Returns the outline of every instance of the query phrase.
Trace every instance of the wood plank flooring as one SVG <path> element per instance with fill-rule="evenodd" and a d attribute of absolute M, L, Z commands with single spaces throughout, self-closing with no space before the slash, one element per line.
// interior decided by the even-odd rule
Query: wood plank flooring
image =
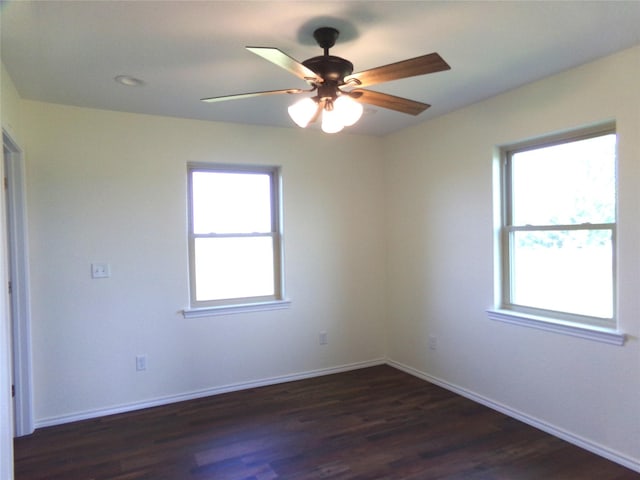
<path fill-rule="evenodd" d="M 611 480 L 640 479 L 639 474 L 445 390 L 387 366 L 380 366 L 350 372 L 231 393 L 144 410 L 36 430 L 35 434 L 15 440 L 15 480 L 133 480 L 192 480 L 355 479 L 359 480 L 424 479 Z"/>

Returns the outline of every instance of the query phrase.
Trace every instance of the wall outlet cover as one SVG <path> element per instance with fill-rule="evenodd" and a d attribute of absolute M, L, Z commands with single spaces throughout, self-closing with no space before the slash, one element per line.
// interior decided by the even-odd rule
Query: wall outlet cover
<path fill-rule="evenodd" d="M 91 275 L 93 279 L 100 278 L 109 278 L 111 274 L 110 269 L 110 265 L 107 263 L 91 263 Z"/>

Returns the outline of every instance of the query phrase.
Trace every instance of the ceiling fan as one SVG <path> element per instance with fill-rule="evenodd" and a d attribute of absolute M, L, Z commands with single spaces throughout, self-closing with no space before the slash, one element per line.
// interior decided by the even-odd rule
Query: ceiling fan
<path fill-rule="evenodd" d="M 368 86 L 394 80 L 443 71 L 451 68 L 437 52 L 355 73 L 351 62 L 340 57 L 329 55 L 329 49 L 334 46 L 339 34 L 337 29 L 330 27 L 321 27 L 314 31 L 313 36 L 324 52 L 322 56 L 318 56 L 299 62 L 278 49 L 269 47 L 245 47 L 250 51 L 286 70 L 305 81 L 312 87 L 308 90 L 294 88 L 294 89 L 263 91 L 214 97 L 201 99 L 205 102 L 215 102 L 276 94 L 296 94 L 316 92 L 315 96 L 306 98 L 290 106 L 288 110 L 291 117 L 296 124 L 303 128 L 314 122 L 322 115 L 322 130 L 328 133 L 336 133 L 358 121 L 363 111 L 362 103 L 369 104 L 416 116 L 431 106 L 427 104 L 362 88 Z"/>

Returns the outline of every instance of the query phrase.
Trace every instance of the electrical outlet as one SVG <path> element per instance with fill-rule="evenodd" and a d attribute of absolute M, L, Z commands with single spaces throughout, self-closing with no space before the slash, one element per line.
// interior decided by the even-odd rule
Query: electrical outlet
<path fill-rule="evenodd" d="M 145 355 L 137 355 L 136 358 L 136 371 L 142 371 L 146 370 L 147 366 L 147 356 Z"/>
<path fill-rule="evenodd" d="M 326 331 L 323 331 L 319 333 L 319 343 L 320 345 L 324 345 L 328 344 L 328 336 Z"/>
<path fill-rule="evenodd" d="M 428 338 L 428 346 L 430 350 L 437 350 L 438 344 L 438 340 L 437 336 L 433 335 L 429 335 Z"/>
<path fill-rule="evenodd" d="M 91 263 L 91 275 L 93 279 L 100 278 L 109 278 L 111 274 L 110 269 L 110 265 L 106 263 Z"/>

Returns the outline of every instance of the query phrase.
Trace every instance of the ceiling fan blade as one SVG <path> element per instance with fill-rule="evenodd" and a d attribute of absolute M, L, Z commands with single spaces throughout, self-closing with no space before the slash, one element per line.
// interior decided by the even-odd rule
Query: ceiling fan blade
<path fill-rule="evenodd" d="M 357 89 L 349 92 L 349 95 L 358 102 L 374 105 L 380 107 L 397 111 L 403 113 L 414 115 L 414 116 L 419 114 L 431 106 L 424 103 L 370 90 L 361 89 Z"/>
<path fill-rule="evenodd" d="M 241 99 L 254 97 L 258 96 L 278 94 L 297 94 L 305 92 L 309 92 L 307 90 L 297 89 L 286 89 L 284 90 L 277 90 L 254 92 L 222 96 L 206 98 L 201 99 L 201 101 L 209 103 L 213 103 L 223 101 Z"/>
<path fill-rule="evenodd" d="M 358 86 L 367 86 L 389 81 L 448 70 L 451 68 L 440 56 L 437 52 L 426 55 L 363 71 L 345 77 L 344 81 L 347 83 L 351 80 L 356 80 L 360 83 L 356 82 Z"/>
<path fill-rule="evenodd" d="M 258 55 L 276 65 L 286 70 L 311 84 L 314 83 L 320 83 L 324 80 L 310 69 L 277 48 L 265 47 L 245 47 L 251 52 Z"/>

